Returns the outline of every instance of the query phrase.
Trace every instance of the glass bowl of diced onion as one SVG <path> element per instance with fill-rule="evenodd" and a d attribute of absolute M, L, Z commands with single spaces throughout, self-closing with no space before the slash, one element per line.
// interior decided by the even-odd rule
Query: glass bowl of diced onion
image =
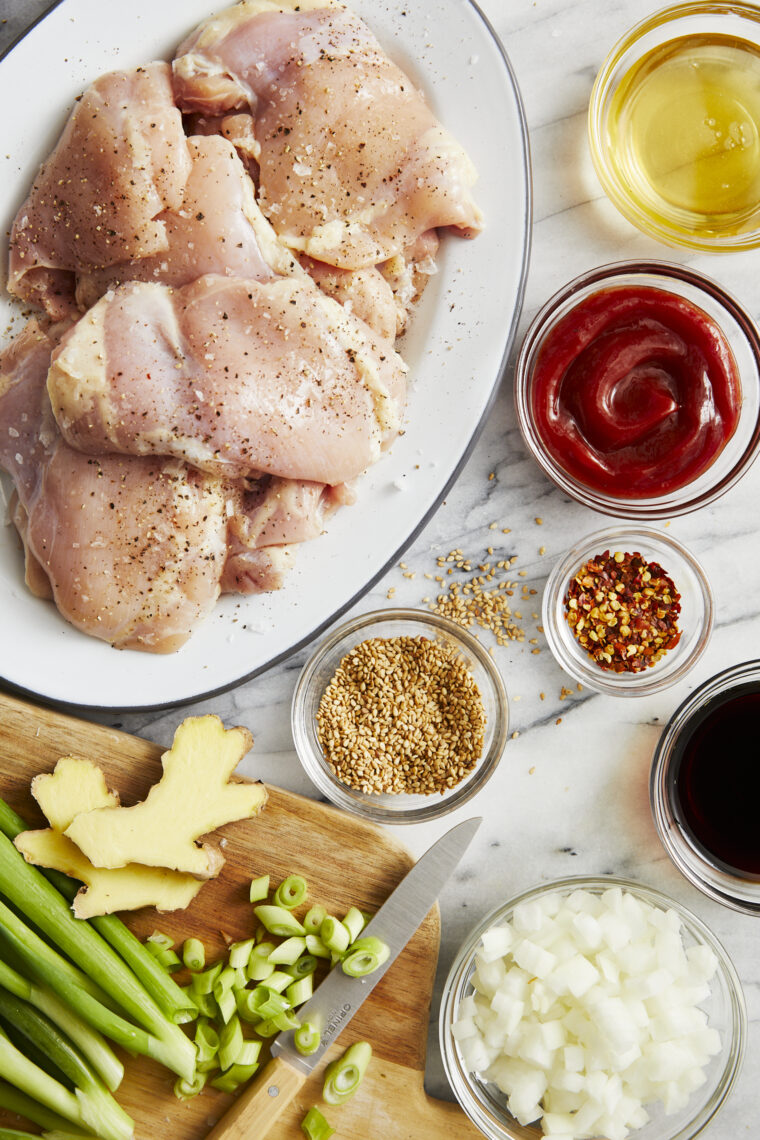
<path fill-rule="evenodd" d="M 446 1075 L 464 1112 L 489 1140 L 597 1140 L 693 1140 L 723 1105 L 742 1064 L 748 1022 L 741 983 L 726 951 L 704 923 L 676 901 L 651 888 L 622 879 L 574 877 L 541 885 L 492 910 L 472 932 L 458 953 L 445 984 L 440 1016 L 440 1041 Z"/>

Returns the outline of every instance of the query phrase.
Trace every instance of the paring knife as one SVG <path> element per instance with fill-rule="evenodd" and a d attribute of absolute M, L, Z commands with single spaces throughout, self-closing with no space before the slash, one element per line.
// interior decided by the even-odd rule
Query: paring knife
<path fill-rule="evenodd" d="M 389 946 L 390 957 L 370 974 L 360 978 L 349 977 L 338 963 L 318 987 L 314 994 L 298 1011 L 299 1020 L 312 1022 L 321 1028 L 320 1044 L 315 1053 L 305 1057 L 298 1053 L 293 1043 L 293 1031 L 282 1032 L 270 1042 L 272 1058 L 207 1136 L 207 1140 L 261 1140 L 288 1106 L 329 1047 L 342 1031 L 411 938 L 436 901 L 441 890 L 453 872 L 482 822 L 479 816 L 454 826 L 418 860 L 364 929 L 361 937 L 376 936 Z"/>

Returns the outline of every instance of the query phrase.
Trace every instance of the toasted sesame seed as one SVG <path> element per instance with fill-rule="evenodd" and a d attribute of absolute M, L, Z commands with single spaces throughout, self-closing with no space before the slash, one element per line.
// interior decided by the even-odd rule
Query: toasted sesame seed
<path fill-rule="evenodd" d="M 482 753 L 486 718 L 481 695 L 464 658 L 445 641 L 422 637 L 404 636 L 386 639 L 372 638 L 360 643 L 343 658 L 322 697 L 317 714 L 318 737 L 326 759 L 340 781 L 368 793 L 442 794 L 460 782 L 475 766 Z"/>

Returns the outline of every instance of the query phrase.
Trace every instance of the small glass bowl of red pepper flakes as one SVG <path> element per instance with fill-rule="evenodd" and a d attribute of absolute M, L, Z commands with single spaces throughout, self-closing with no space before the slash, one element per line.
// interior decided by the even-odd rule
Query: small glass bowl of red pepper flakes
<path fill-rule="evenodd" d="M 652 529 L 621 526 L 589 535 L 558 562 L 548 580 L 543 598 L 543 622 L 548 644 L 560 665 L 578 682 L 598 691 L 619 696 L 648 695 L 677 682 L 695 664 L 707 645 L 713 624 L 713 596 L 703 568 L 685 546 L 673 537 Z"/>

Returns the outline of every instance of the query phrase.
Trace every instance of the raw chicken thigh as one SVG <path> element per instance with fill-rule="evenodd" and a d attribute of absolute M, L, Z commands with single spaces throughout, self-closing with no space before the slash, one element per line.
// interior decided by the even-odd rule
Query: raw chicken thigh
<path fill-rule="evenodd" d="M 374 462 L 400 429 L 406 367 L 390 346 L 318 289 L 310 279 L 280 278 L 267 283 L 209 275 L 179 290 L 146 283 L 127 284 L 102 298 L 65 337 L 53 357 L 48 384 L 54 412 L 64 438 L 83 452 L 174 455 L 201 469 L 230 478 L 255 477 L 262 473 L 334 485 L 349 481 Z"/>
<path fill-rule="evenodd" d="M 118 647 L 161 653 L 178 649 L 224 593 L 252 594 L 281 587 L 300 543 L 318 538 L 332 512 L 356 499 L 352 482 L 382 455 L 403 427 L 407 367 L 393 347 L 434 268 L 441 226 L 472 237 L 482 225 L 471 191 L 476 175 L 466 153 L 435 119 L 422 94 L 390 60 L 362 21 L 332 0 L 245 0 L 206 22 L 185 40 L 172 67 L 162 61 L 100 77 L 84 92 L 12 224 L 8 285 L 10 294 L 43 310 L 0 355 L 0 465 L 14 482 L 8 513 L 24 549 L 26 585 L 39 598 L 50 598 L 73 627 Z"/>
<path fill-rule="evenodd" d="M 221 136 L 198 136 L 187 139 L 192 165 L 180 205 L 158 216 L 165 229 L 166 245 L 162 251 L 80 274 L 77 287 L 77 299 L 82 310 L 89 307 L 111 287 L 127 281 L 155 281 L 178 286 L 190 283 L 203 274 L 212 273 L 249 277 L 262 281 L 298 270 L 294 257 L 278 241 L 271 227 L 261 213 L 255 200 L 253 185 L 234 147 Z"/>
<path fill-rule="evenodd" d="M 165 210 L 180 208 L 192 164 L 180 114 L 173 101 L 169 66 L 163 62 L 103 76 L 88 88 L 74 108 L 56 148 L 41 169 L 12 227 L 8 291 L 43 308 L 55 319 L 74 311 L 75 276 L 129 259 L 154 255 L 167 249 L 166 227 L 160 216 Z"/>
<path fill-rule="evenodd" d="M 381 263 L 411 247 L 420 236 L 434 227 L 452 226 L 468 236 L 478 232 L 483 220 L 470 192 L 477 175 L 464 150 L 437 121 L 420 91 L 388 58 L 367 26 L 343 5 L 317 0 L 244 0 L 201 25 L 179 48 L 174 63 L 175 93 L 183 110 L 218 116 L 233 111 L 250 112 L 258 148 L 260 205 L 286 246 L 342 269 L 358 269 Z"/>
<path fill-rule="evenodd" d="M 48 364 L 56 340 L 33 320 L 0 359 L 0 464 L 13 476 L 18 497 L 15 515 L 27 553 L 27 577 L 40 584 L 46 577 L 58 609 L 75 627 L 118 646 L 170 653 L 179 647 L 217 602 L 226 554 L 226 500 L 220 481 L 187 469 L 177 461 L 83 454 L 66 445 L 56 429 L 45 386 Z"/>

